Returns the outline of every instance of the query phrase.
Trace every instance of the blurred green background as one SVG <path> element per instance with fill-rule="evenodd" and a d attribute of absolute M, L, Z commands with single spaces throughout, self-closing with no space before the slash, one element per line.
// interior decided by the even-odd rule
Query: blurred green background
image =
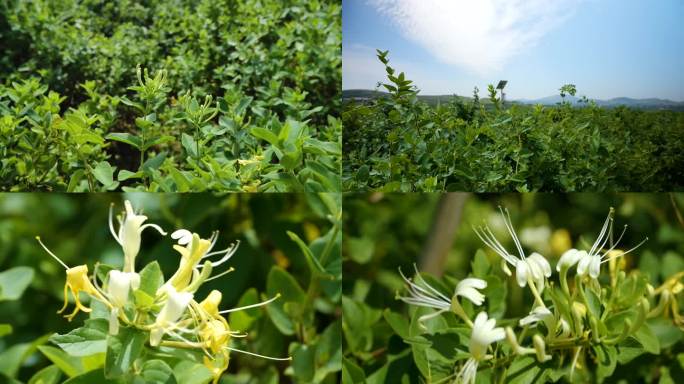
<path fill-rule="evenodd" d="M 240 247 L 230 261 L 218 269 L 217 273 L 233 265 L 235 271 L 203 285 L 195 296 L 203 299 L 212 288 L 223 292 L 222 308 L 235 307 L 241 296 L 252 287 L 260 293 L 265 292 L 269 270 L 274 266 L 283 267 L 306 290 L 310 280 L 309 268 L 300 248 L 288 236 L 286 231 L 293 231 L 308 244 L 324 235 L 332 226 L 327 209 L 319 195 L 291 194 L 235 194 L 220 196 L 205 194 L 86 194 L 77 195 L 32 193 L 25 194 L 0 194 L 0 271 L 19 266 L 31 266 L 36 274 L 20 300 L 0 301 L 0 324 L 7 323 L 13 327 L 13 332 L 0 338 L 0 373 L 25 381 L 49 362 L 31 343 L 55 332 L 64 333 L 80 325 L 86 317 L 82 312 L 71 324 L 55 312 L 62 306 L 62 293 L 65 280 L 64 269 L 44 252 L 34 238 L 39 235 L 47 246 L 70 266 L 88 264 L 90 272 L 97 261 L 120 267 L 123 261 L 122 250 L 110 234 L 108 227 L 108 211 L 111 203 L 115 203 L 114 214 L 120 213 L 125 199 L 131 200 L 136 209 L 142 208 L 149 222 L 158 224 L 169 233 L 178 228 L 185 228 L 208 238 L 213 230 L 221 231 L 215 250 L 223 249 L 236 240 L 242 241 Z M 287 356 L 289 343 L 299 341 L 296 335 L 284 336 L 262 309 L 240 319 L 250 334 L 242 349 L 271 356 Z M 222 383 L 271 383 L 297 381 L 284 371 L 291 365 L 287 362 L 275 362 L 232 353 L 230 365 Z M 339 360 L 334 351 L 339 349 L 339 296 L 322 294 L 315 299 L 314 330 L 311 335 L 321 334 L 330 327 L 325 340 L 333 348 L 317 359 Z M 174 242 L 169 236 L 163 237 L 153 230 L 143 231 L 142 246 L 136 264 L 140 268 L 153 260 L 158 260 L 167 279 L 177 269 L 179 254 L 171 248 Z M 325 363 L 326 373 L 318 381 L 335 382 L 335 368 L 322 361 L 316 361 L 316 365 Z M 308 342 L 318 342 L 318 338 L 310 337 Z"/>
<path fill-rule="evenodd" d="M 527 252 L 538 251 L 548 259 L 553 269 L 552 281 L 557 281 L 555 265 L 562 253 L 572 247 L 583 249 L 594 242 L 611 207 L 615 208 L 615 239 L 625 224 L 629 225 L 619 248 L 626 250 L 649 238 L 642 246 L 625 257 L 628 270 L 638 268 L 649 275 L 652 286 L 657 287 L 668 277 L 684 269 L 684 194 L 540 194 L 395 194 L 369 193 L 346 195 L 344 199 L 343 292 L 345 369 L 350 362 L 363 370 L 371 383 L 377 376 L 386 381 L 400 380 L 404 374 L 415 377 L 419 375 L 401 337 L 394 334 L 382 313 L 387 308 L 403 314 L 409 313 L 407 306 L 396 298 L 396 292 L 402 292 L 403 283 L 398 272 L 399 267 L 408 276 L 413 275 L 413 263 L 421 270 L 439 276 L 445 275 L 460 279 L 468 275 L 475 252 L 486 247 L 471 228 L 486 221 L 502 244 L 512 253 L 515 247 L 505 229 L 498 210 L 499 205 L 509 209 L 513 224 Z M 659 356 L 649 355 L 635 359 L 627 369 L 618 369 L 611 380 L 633 382 L 627 374 L 642 378 L 659 378 L 658 367 L 672 367 L 671 375 L 684 373 L 675 355 L 684 351 L 683 332 L 674 328 L 675 332 L 668 340 L 673 349 Z M 506 283 L 507 299 L 506 318 L 524 315 L 524 296 L 529 294 L 499 270 L 500 257 L 487 248 L 488 259 Z M 347 310 L 366 317 L 358 323 L 347 321 Z M 681 293 L 679 299 L 680 309 L 684 303 Z M 363 322 L 363 329 L 353 328 Z"/>

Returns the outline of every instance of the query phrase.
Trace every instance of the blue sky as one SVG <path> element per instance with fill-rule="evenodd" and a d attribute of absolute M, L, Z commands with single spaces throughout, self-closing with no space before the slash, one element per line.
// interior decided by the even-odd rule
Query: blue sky
<path fill-rule="evenodd" d="M 619 97 L 647 98 L 656 97 L 684 102 L 684 0 L 343 0 L 343 89 L 373 89 L 378 81 L 385 81 L 384 66 L 375 58 L 375 48 L 389 51 L 390 64 L 407 75 L 421 90 L 421 94 L 448 94 L 471 95 L 474 86 L 478 86 L 483 97 L 487 84 L 508 79 L 507 96 L 512 99 L 545 97 L 557 94 L 558 87 L 566 83 L 576 84 L 579 95 L 600 99 Z"/>

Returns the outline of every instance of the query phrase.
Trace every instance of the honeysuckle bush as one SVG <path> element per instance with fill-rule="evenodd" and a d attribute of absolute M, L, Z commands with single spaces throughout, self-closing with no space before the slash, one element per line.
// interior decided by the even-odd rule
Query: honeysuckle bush
<path fill-rule="evenodd" d="M 340 201 L 330 194 L 254 196 L 234 196 L 222 199 L 206 195 L 181 198 L 175 195 L 132 194 L 121 204 L 122 212 L 112 203 L 108 219 L 102 226 L 114 248 L 104 246 L 104 236 L 99 235 L 98 246 L 86 246 L 87 255 L 79 257 L 65 255 L 66 248 L 55 242 L 57 236 L 46 233 L 35 244 L 45 252 L 42 260 L 33 261 L 37 267 L 48 259 L 59 272 L 52 283 L 60 284 L 57 311 L 41 309 L 41 319 L 49 330 L 33 341 L 0 346 L 0 358 L 11 363 L 0 364 L 1 377 L 15 382 L 122 383 L 235 383 L 248 381 L 337 383 L 341 364 L 339 307 L 341 278 L 340 243 Z M 187 204 L 191 211 L 200 210 L 199 222 L 205 221 L 216 203 L 223 207 L 218 223 L 235 221 L 233 230 L 204 232 L 205 224 L 197 231 L 190 225 L 173 218 L 172 207 Z M 261 237 L 250 220 L 274 221 L 260 228 L 273 232 L 278 238 Z M 272 259 L 258 251 L 261 241 L 274 241 L 287 247 L 272 247 Z M 48 326 L 59 319 L 61 314 L 67 322 L 56 332 Z M 143 205 L 152 208 L 156 215 L 140 212 Z M 152 256 L 148 254 L 150 241 L 157 242 Z M 225 232 L 233 233 L 241 238 L 225 239 Z M 13 198 L 0 195 L 0 206 Z M 106 209 L 89 213 L 107 217 Z M 278 206 L 291 214 L 269 211 Z M 283 229 L 283 214 L 289 215 Z M 230 206 L 230 217 L 223 216 Z M 0 287 L 5 285 L 0 272 Z M 254 217 L 243 212 L 252 210 Z M 163 222 L 154 219 L 166 216 Z"/>
<path fill-rule="evenodd" d="M 343 382 L 425 382 L 506 383 L 559 382 L 677 382 L 684 376 L 684 314 L 680 311 L 684 302 L 684 223 L 676 219 L 683 197 L 662 195 L 638 196 L 568 195 L 574 204 L 560 205 L 566 196 L 532 196 L 512 198 L 504 196 L 475 197 L 467 202 L 449 263 L 460 271 L 448 270 L 440 277 L 420 271 L 415 255 L 421 253 L 408 244 L 417 242 L 416 234 L 427 232 L 424 210 L 434 209 L 435 200 L 422 195 L 406 202 L 399 196 L 373 194 L 345 200 L 345 229 L 353 228 L 345 239 L 345 284 L 343 302 L 345 346 Z M 497 200 L 512 202 L 520 198 L 522 209 L 495 209 Z M 544 223 L 549 215 L 563 226 L 554 228 Z M 360 257 L 356 255 L 363 243 L 372 250 Z M 616 210 L 598 206 L 609 201 L 615 202 Z M 581 227 L 581 237 L 571 232 L 571 227 Z M 592 213 L 577 211 L 581 206 Z"/>
<path fill-rule="evenodd" d="M 4 49 L 0 64 L 0 190 L 102 191 L 137 190 L 176 192 L 215 190 L 226 191 L 336 191 L 340 190 L 341 144 L 340 100 L 339 96 L 341 31 L 340 4 L 333 1 L 190 1 L 158 0 L 137 4 L 130 1 L 10 1 L 0 4 L 0 44 Z"/>
<path fill-rule="evenodd" d="M 477 87 L 470 100 L 454 97 L 452 101 L 432 106 L 418 98 L 418 90 L 403 72 L 399 73 L 390 64 L 387 50 L 376 55 L 387 71 L 387 80 L 381 84 L 388 93 L 370 100 L 345 100 L 342 116 L 344 131 L 343 190 L 412 191 L 474 191 L 478 192 L 539 191 L 669 191 L 682 190 L 684 137 L 680 134 L 684 128 L 684 113 L 669 111 L 644 111 L 620 107 L 612 109 L 601 108 L 585 98 L 578 108 L 565 101 L 555 106 L 531 106 L 507 103 L 503 105 L 491 84 L 488 99 L 480 98 Z M 575 85 L 567 84 L 560 88 L 561 95 L 577 92 Z"/>

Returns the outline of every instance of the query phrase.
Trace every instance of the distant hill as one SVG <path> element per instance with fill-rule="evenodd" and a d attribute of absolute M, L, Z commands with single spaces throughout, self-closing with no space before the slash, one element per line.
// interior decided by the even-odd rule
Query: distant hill
<path fill-rule="evenodd" d="M 388 97 L 389 93 L 382 91 L 359 89 L 353 89 L 351 90 L 342 90 L 342 96 L 343 100 L 356 99 L 371 99 L 379 97 Z M 423 101 L 429 104 L 434 105 L 451 101 L 455 95 L 420 95 L 419 93 L 418 98 Z M 471 101 L 472 97 L 456 96 L 460 99 L 466 102 Z M 485 98 L 481 98 L 480 101 L 484 104 L 490 104 L 489 100 Z"/>
<path fill-rule="evenodd" d="M 670 100 L 654 98 L 637 99 L 622 97 L 605 100 L 594 100 L 597 105 L 610 108 L 620 106 L 625 106 L 638 109 L 657 110 L 665 110 L 684 111 L 684 102 L 678 102 Z M 347 99 L 370 99 L 378 97 L 387 97 L 388 93 L 380 91 L 359 89 L 342 90 L 343 100 Z M 551 105 L 555 105 L 561 102 L 563 98 L 557 95 L 536 99 L 529 99 L 507 100 L 507 102 L 536 105 L 534 104 Z M 418 95 L 420 99 L 432 105 L 447 102 L 453 98 L 453 95 Z M 581 105 L 578 101 L 580 98 L 568 95 L 565 99 L 575 105 Z M 489 104 L 489 100 L 482 94 L 480 101 L 484 104 Z M 471 101 L 472 97 L 457 96 L 464 101 Z"/>

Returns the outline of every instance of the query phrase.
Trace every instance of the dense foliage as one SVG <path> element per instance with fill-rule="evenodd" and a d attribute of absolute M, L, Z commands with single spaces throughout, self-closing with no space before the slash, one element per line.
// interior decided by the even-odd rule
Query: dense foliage
<path fill-rule="evenodd" d="M 476 89 L 470 103 L 455 97 L 452 102 L 432 107 L 418 100 L 417 91 L 403 73 L 397 75 L 388 62 L 387 53 L 378 51 L 378 57 L 386 67 L 389 82 L 383 85 L 389 92 L 389 96 L 368 100 L 346 102 L 343 109 L 344 143 L 343 189 L 349 190 L 418 191 L 460 190 L 465 191 L 668 191 L 684 189 L 684 113 L 668 111 L 643 111 L 620 107 L 612 109 L 601 108 L 584 98 L 583 107 L 572 107 L 568 101 L 552 107 L 502 104 L 493 86 L 488 87 L 490 104 L 486 107 L 481 103 Z M 567 84 L 560 89 L 561 95 L 576 93 L 575 85 Z"/>
<path fill-rule="evenodd" d="M 681 216 L 684 196 L 637 194 L 615 195 L 579 194 L 467 195 L 461 210 L 444 212 L 445 196 L 435 194 L 375 194 L 345 196 L 344 239 L 343 330 L 344 336 L 343 383 L 426 382 L 452 382 L 476 375 L 478 383 L 607 382 L 678 383 L 684 376 L 684 317 L 681 310 L 684 300 L 684 223 Z M 508 265 L 511 275 L 507 277 L 502 256 L 487 247 L 472 229 L 485 224 L 511 255 L 520 254 L 496 205 L 506 206 L 530 266 L 536 250 L 552 267 L 520 284 L 523 267 Z M 589 251 L 597 238 L 605 239 L 605 251 L 616 241 L 620 245 L 606 256 L 596 276 L 580 263 L 567 265 L 566 251 L 573 248 Z M 435 265 L 429 242 L 443 229 L 436 217 L 456 214 L 461 218 L 445 249 L 447 256 Z M 476 317 L 484 311 L 500 330 L 494 329 L 495 342 L 478 350 L 484 338 L 475 338 L 467 319 L 477 325 Z M 614 238 L 606 238 L 609 232 L 600 233 L 610 206 L 614 206 Z M 485 280 L 478 290 L 482 296 L 459 288 L 474 283 L 473 278 Z M 470 358 L 479 358 L 475 371 L 464 371 Z M 633 251 L 623 254 L 647 238 L 646 242 Z M 413 283 L 424 289 L 406 289 Z M 623 224 L 630 226 L 621 238 Z M 444 296 L 439 298 L 426 284 Z M 416 275 L 414 264 L 422 272 Z M 436 308 L 450 301 L 442 310 Z M 401 272 L 410 280 L 402 280 Z"/>
<path fill-rule="evenodd" d="M 340 2 L 292 0 L 213 1 L 155 0 L 141 2 L 90 0 L 85 1 L 11 0 L 0 3 L 0 119 L 0 190 L 102 191 L 107 190 L 193 191 L 212 190 L 258 191 L 335 191 L 340 189 L 341 134 L 339 86 L 341 77 L 341 33 Z"/>
<path fill-rule="evenodd" d="M 218 196 L 203 194 L 130 194 L 123 195 L 0 194 L 0 319 L 0 383 L 210 383 L 285 382 L 338 383 L 341 366 L 341 263 L 340 250 L 341 200 L 333 194 L 273 194 Z M 116 220 L 126 198 L 137 211 L 121 216 L 122 232 Z M 114 210 L 114 230 L 110 232 L 106 217 L 111 205 Z M 61 261 L 51 258 L 35 239 L 36 235 Z M 250 355 L 243 352 L 281 358 L 288 358 L 292 361 L 274 361 Z M 186 310 L 178 302 L 190 294 L 194 299 Z M 265 304 L 237 312 L 230 309 L 252 305 L 273 298 Z M 213 254 L 204 254 L 217 233 Z M 157 224 L 165 233 L 137 225 Z M 141 222 L 138 209 L 143 208 L 147 221 Z M 177 319 L 170 314 L 175 301 Z M 137 274 L 139 282 L 134 285 L 132 277 Z"/>

